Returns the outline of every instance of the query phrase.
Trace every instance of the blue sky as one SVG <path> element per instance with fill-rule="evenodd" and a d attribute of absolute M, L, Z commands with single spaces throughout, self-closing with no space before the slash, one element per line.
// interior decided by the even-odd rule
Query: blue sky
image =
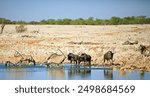
<path fill-rule="evenodd" d="M 149 17 L 150 17 L 150 0 L 0 0 L 0 17 L 6 18 L 12 20 L 22 20 L 27 21 L 38 20 L 49 19 L 51 18 L 56 19 L 61 18 L 59 19 L 66 18 L 86 18 L 90 17 L 99 18 L 105 19 L 110 18 L 113 16 L 121 17 L 132 16 L 138 16 L 143 15 Z"/>

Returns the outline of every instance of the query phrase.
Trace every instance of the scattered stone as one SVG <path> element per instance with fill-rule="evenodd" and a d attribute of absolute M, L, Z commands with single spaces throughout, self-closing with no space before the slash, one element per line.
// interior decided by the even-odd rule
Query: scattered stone
<path fill-rule="evenodd" d="M 122 45 L 133 45 L 138 44 L 138 41 L 137 40 L 133 42 L 127 41 L 126 40 L 123 44 L 122 42 Z"/>
<path fill-rule="evenodd" d="M 32 38 L 37 38 L 35 36 L 23 35 L 20 37 Z"/>

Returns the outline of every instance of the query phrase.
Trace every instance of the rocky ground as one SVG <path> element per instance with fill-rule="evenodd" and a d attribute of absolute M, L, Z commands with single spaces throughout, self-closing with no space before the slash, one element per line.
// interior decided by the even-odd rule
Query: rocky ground
<path fill-rule="evenodd" d="M 110 50 L 114 52 L 115 52 L 114 57 L 114 63 L 113 67 L 118 67 L 121 69 L 134 69 L 136 68 L 147 71 L 150 71 L 150 57 L 146 57 L 141 54 L 138 50 L 139 45 L 141 44 L 146 45 L 149 49 L 150 47 L 150 25 L 104 25 L 100 26 L 80 25 L 28 25 L 24 26 L 27 27 L 27 31 L 18 33 L 15 28 L 18 25 L 6 25 L 2 34 L 0 34 L 0 63 L 5 63 L 6 61 L 10 61 L 13 63 L 19 62 L 17 61 L 21 59 L 19 58 L 21 57 L 15 56 L 16 52 L 17 51 L 25 55 L 30 55 L 35 59 L 36 63 L 44 63 L 47 59 L 52 53 L 56 53 L 61 54 L 61 52 L 57 49 L 59 49 L 67 56 L 68 53 L 73 53 L 77 54 L 86 53 L 92 56 L 92 64 L 100 65 L 103 64 L 103 56 L 106 52 Z M 133 43 L 138 41 L 138 43 L 131 45 L 130 44 L 124 45 L 122 44 L 127 41 L 131 42 Z M 66 63 L 70 63 L 67 59 L 63 62 Z M 56 57 L 55 61 L 59 60 Z"/>

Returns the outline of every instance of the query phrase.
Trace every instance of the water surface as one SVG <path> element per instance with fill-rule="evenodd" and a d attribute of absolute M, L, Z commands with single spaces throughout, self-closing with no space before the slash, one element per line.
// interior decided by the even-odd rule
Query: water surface
<path fill-rule="evenodd" d="M 5 67 L 5 66 L 1 64 L 0 67 L 0 80 L 150 80 L 150 72 L 141 72 L 137 70 L 130 70 L 122 71 L 118 70 L 114 71 L 113 70 L 109 68 L 97 67 L 85 68 L 82 66 L 78 68 L 75 67 L 77 66 L 71 65 L 65 65 L 61 68 L 47 68 L 44 66 L 37 65 L 35 66 L 17 67 Z"/>

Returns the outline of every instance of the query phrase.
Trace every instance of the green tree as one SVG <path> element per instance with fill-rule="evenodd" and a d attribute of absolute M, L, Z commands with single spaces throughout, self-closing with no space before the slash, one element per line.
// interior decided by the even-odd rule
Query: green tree
<path fill-rule="evenodd" d="M 89 17 L 86 21 L 85 19 L 85 24 L 90 25 L 94 25 L 94 21 L 93 17 Z"/>
<path fill-rule="evenodd" d="M 28 22 L 22 21 L 16 21 L 16 24 L 28 24 Z"/>
<path fill-rule="evenodd" d="M 99 18 L 94 19 L 93 17 L 90 17 L 87 19 L 80 18 L 76 19 L 71 19 L 67 18 L 61 19 L 56 19 L 58 20 L 54 19 L 42 20 L 40 22 L 34 21 L 27 22 L 25 21 L 12 21 L 8 19 L 2 18 L 0 18 L 0 24 L 4 24 L 2 23 L 9 24 L 46 24 L 57 25 L 55 24 L 62 25 L 112 25 L 127 24 L 150 24 L 150 18 L 148 18 L 145 16 L 141 16 L 133 17 L 135 16 L 121 18 L 117 17 L 113 16 L 115 17 L 111 17 L 110 19 L 97 19 Z"/>
<path fill-rule="evenodd" d="M 95 25 L 102 25 L 103 21 L 104 20 L 100 19 L 96 18 L 94 22 Z"/>
<path fill-rule="evenodd" d="M 40 23 L 41 24 L 47 24 L 49 23 L 45 20 L 41 20 Z"/>
<path fill-rule="evenodd" d="M 51 25 L 55 24 L 56 24 L 56 23 L 55 19 L 49 19 L 45 22 L 47 22 L 47 24 L 53 24 Z"/>
<path fill-rule="evenodd" d="M 40 23 L 36 21 L 32 21 L 28 23 L 30 24 L 35 25 Z"/>
<path fill-rule="evenodd" d="M 74 25 L 84 25 L 85 24 L 85 20 L 83 18 L 80 18 L 72 20 L 71 24 Z"/>
<path fill-rule="evenodd" d="M 64 19 L 63 20 L 63 24 L 66 25 L 70 25 L 72 20 L 67 18 L 66 18 Z"/>
<path fill-rule="evenodd" d="M 0 24 L 4 24 L 3 23 L 7 24 L 11 24 L 11 20 L 9 20 L 4 18 L 0 18 Z"/>
<path fill-rule="evenodd" d="M 63 24 L 63 20 L 61 19 L 57 19 L 56 22 L 56 24 L 61 25 Z"/>
<path fill-rule="evenodd" d="M 112 17 L 110 20 L 110 24 L 116 25 L 120 24 L 120 18 L 118 17 Z"/>
<path fill-rule="evenodd" d="M 146 22 L 146 16 L 137 16 L 136 19 L 136 23 L 141 24 L 145 24 Z"/>

